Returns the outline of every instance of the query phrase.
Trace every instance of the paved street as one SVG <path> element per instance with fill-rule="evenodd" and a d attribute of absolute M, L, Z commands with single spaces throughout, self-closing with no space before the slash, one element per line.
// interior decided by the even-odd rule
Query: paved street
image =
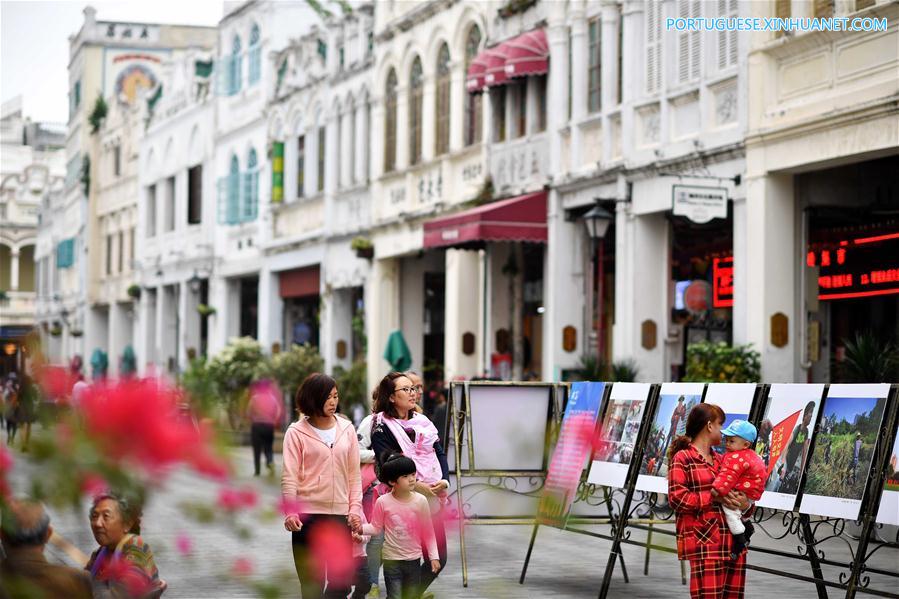
<path fill-rule="evenodd" d="M 155 551 L 160 572 L 169 584 L 168 598 L 254 597 L 253 590 L 226 576 L 237 556 L 250 557 L 257 575 L 285 589 L 295 589 L 289 541 L 278 517 L 261 523 L 242 519 L 229 525 L 221 523 L 210 525 L 199 524 L 184 515 L 178 505 L 195 500 L 213 503 L 217 486 L 188 472 L 177 472 L 155 493 L 144 514 L 144 536 Z M 468 588 L 462 588 L 458 533 L 450 533 L 450 557 L 448 567 L 432 588 L 438 597 L 506 599 L 540 597 L 589 598 L 597 595 L 608 555 L 609 542 L 541 527 L 525 586 L 517 583 L 531 528 L 526 526 L 483 525 L 466 527 L 470 579 Z M 609 596 L 633 599 L 661 597 L 688 597 L 688 587 L 680 585 L 680 565 L 671 553 L 653 552 L 649 577 L 642 574 L 644 549 L 627 545 L 624 552 L 631 581 L 626 585 L 617 571 Z M 750 571 L 746 597 L 762 599 L 776 596 L 813 599 L 818 597 L 812 584 Z M 86 507 L 80 515 L 69 510 L 52 512 L 54 529 L 86 553 L 95 546 L 87 522 Z M 236 453 L 236 462 L 241 469 L 240 484 L 251 484 L 259 490 L 265 505 L 273 505 L 279 492 L 276 482 L 247 476 L 251 471 L 248 447 Z M 753 553 L 750 563 L 788 568 L 797 573 L 808 574 L 808 566 L 798 561 L 779 560 Z M 868 565 L 899 572 L 897 552 L 879 551 Z M 175 537 L 183 531 L 193 540 L 193 557 L 182 557 L 175 548 Z M 844 542 L 828 542 L 824 548 L 828 559 L 845 560 L 849 556 Z M 13 475 L 14 486 L 19 492 L 27 488 L 27 471 L 19 460 Z M 795 541 L 783 542 L 782 549 L 795 552 Z M 670 545 L 672 538 L 656 535 L 655 540 Z M 62 553 L 55 549 L 51 552 L 58 561 L 66 561 Z M 896 589 L 896 583 L 881 583 L 880 588 Z M 843 591 L 831 590 L 830 597 L 842 597 Z M 237 534 L 246 525 L 247 537 Z"/>

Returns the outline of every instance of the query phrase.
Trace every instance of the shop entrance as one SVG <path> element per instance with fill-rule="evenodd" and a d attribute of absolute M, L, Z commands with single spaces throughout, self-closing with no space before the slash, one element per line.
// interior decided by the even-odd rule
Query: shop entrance
<path fill-rule="evenodd" d="M 728 214 L 726 219 L 715 219 L 707 223 L 700 224 L 679 216 L 670 216 L 672 245 L 671 256 L 671 279 L 673 286 L 671 321 L 674 341 L 668 345 L 668 358 L 672 381 L 682 380 L 686 373 L 686 350 L 689 345 L 705 341 L 732 343 L 733 267 L 733 224 L 732 205 L 728 203 Z"/>
<path fill-rule="evenodd" d="M 899 157 L 897 156 L 799 175 L 796 180 L 807 231 L 805 254 L 805 294 L 808 319 L 804 363 L 809 366 L 809 380 L 813 382 L 853 382 L 876 369 L 886 344 L 899 342 L 899 194 L 899 182 L 894 175 L 899 169 Z"/>

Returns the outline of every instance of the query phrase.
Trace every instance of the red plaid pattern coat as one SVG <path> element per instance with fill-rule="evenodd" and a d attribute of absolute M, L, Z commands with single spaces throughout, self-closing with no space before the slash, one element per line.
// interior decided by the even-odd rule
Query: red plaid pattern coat
<path fill-rule="evenodd" d="M 726 524 L 720 504 L 712 502 L 711 490 L 722 463 L 722 456 L 716 453 L 714 466 L 709 464 L 694 446 L 690 445 L 687 449 L 681 450 L 673 457 L 668 476 L 668 501 L 675 513 L 678 557 L 682 560 L 730 560 L 732 537 Z"/>

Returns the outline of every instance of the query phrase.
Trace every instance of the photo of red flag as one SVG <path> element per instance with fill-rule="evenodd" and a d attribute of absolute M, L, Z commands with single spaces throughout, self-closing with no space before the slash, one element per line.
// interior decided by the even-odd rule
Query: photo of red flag
<path fill-rule="evenodd" d="M 801 413 L 801 410 L 792 414 L 784 419 L 773 428 L 771 433 L 770 454 L 767 473 L 770 474 L 778 460 L 796 424 Z"/>

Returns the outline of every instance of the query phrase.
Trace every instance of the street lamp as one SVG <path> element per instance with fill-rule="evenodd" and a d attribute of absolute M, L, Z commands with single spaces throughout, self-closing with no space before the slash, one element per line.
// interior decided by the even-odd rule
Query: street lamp
<path fill-rule="evenodd" d="M 194 271 L 193 275 L 188 281 L 188 286 L 191 292 L 195 294 L 200 291 L 202 281 L 198 275 L 197 271 Z"/>
<path fill-rule="evenodd" d="M 597 357 L 600 364 L 603 359 L 603 291 L 604 267 L 604 245 L 603 241 L 613 220 L 613 215 L 599 204 L 600 200 L 596 199 L 597 204 L 582 217 L 589 236 L 595 248 L 599 248 L 593 254 L 593 263 L 598 263 L 594 269 L 597 274 L 597 322 L 596 326 L 597 340 Z"/>

